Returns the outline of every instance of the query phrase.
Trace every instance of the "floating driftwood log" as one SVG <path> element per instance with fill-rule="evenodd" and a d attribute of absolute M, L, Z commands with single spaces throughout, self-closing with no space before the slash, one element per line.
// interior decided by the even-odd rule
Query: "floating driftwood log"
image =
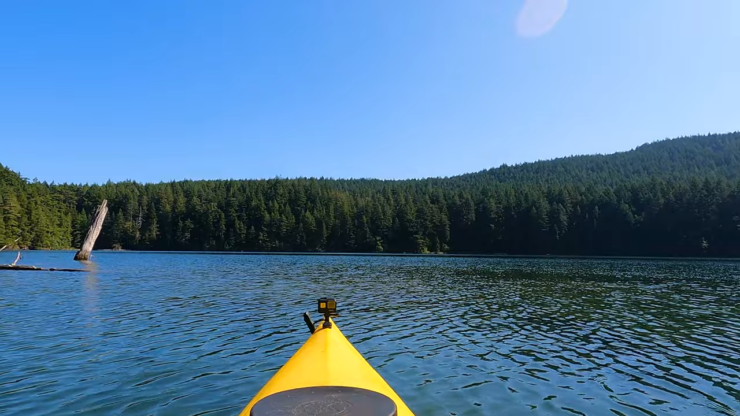
<path fill-rule="evenodd" d="M 29 271 L 49 271 L 72 272 L 85 272 L 88 270 L 78 269 L 56 268 L 42 268 L 34 266 L 22 265 L 0 265 L 0 270 L 6 270 Z"/>
<path fill-rule="evenodd" d="M 93 249 L 95 242 L 99 235 L 103 225 L 104 220 L 108 210 L 107 205 L 107 200 L 103 200 L 101 205 L 96 209 L 92 223 L 87 233 L 83 244 L 80 250 L 75 255 L 74 260 L 78 260 L 85 261 L 90 259 L 90 254 Z"/>
<path fill-rule="evenodd" d="M 21 265 L 17 265 L 18 261 L 22 258 L 21 252 L 19 251 L 14 261 L 10 264 L 4 265 L 0 265 L 0 270 L 7 270 L 30 271 L 52 271 L 75 272 L 86 272 L 87 270 L 78 269 L 56 268 L 42 268 L 34 266 Z M 4 245 L 0 250 L 1 251 L 5 249 L 9 245 Z M 14 244 L 20 239 L 20 238 L 15 240 Z"/>
<path fill-rule="evenodd" d="M 90 259 L 90 254 L 93 249 L 95 242 L 99 235 L 108 210 L 107 205 L 107 200 L 103 200 L 101 205 L 97 208 L 94 214 L 92 223 L 87 233 L 83 244 L 81 248 L 75 255 L 74 260 L 86 261 Z M 16 265 L 21 258 L 21 252 L 19 251 L 17 256 L 13 263 L 5 265 L 0 265 L 0 270 L 35 271 L 52 271 L 75 272 L 85 272 L 88 270 L 79 269 L 57 268 L 43 268 L 34 266 Z M 0 252 L 7 247 L 7 245 L 0 248 Z"/>

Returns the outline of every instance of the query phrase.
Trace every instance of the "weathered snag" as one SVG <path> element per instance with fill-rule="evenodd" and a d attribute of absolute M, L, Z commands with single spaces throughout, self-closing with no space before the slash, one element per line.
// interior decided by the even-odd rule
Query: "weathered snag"
<path fill-rule="evenodd" d="M 104 220 L 108 210 L 107 205 L 107 200 L 103 200 L 101 205 L 96 209 L 92 223 L 87 233 L 83 244 L 80 250 L 75 255 L 74 260 L 83 260 L 81 261 L 89 260 L 91 252 L 103 226 Z"/>

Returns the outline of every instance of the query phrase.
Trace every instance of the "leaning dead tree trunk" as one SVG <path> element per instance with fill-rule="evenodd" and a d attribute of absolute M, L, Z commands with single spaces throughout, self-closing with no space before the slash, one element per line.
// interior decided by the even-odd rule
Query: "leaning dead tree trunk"
<path fill-rule="evenodd" d="M 92 223 L 87 233 L 83 244 L 80 250 L 75 254 L 74 260 L 89 260 L 91 252 L 93 249 L 95 242 L 99 235 L 106 215 L 108 210 L 107 205 L 107 200 L 103 200 L 102 204 L 97 209 L 94 214 Z"/>

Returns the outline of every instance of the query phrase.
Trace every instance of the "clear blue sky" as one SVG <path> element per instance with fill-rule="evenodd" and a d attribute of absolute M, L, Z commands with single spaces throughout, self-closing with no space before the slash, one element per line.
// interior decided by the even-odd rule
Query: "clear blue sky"
<path fill-rule="evenodd" d="M 151 182 L 185 179 L 290 177 L 302 176 L 401 178 L 454 175 L 509 164 L 568 155 L 620 151 L 666 137 L 740 130 L 740 0 L 571 0 L 558 22 L 564 0 L 531 0 L 523 12 L 524 0 L 352 0 L 189 1 L 181 0 L 101 1 L 9 1 L 0 2 L 0 162 L 30 178 L 60 182 L 99 182 L 128 179 Z"/>

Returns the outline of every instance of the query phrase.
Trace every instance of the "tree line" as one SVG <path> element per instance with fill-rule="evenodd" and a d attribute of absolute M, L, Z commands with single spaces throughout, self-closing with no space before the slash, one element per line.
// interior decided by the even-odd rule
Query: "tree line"
<path fill-rule="evenodd" d="M 0 165 L 0 243 L 17 241 L 22 248 L 64 248 L 80 246 L 96 206 L 105 198 L 109 201 L 109 213 L 96 248 L 163 250 L 292 251 L 428 253 L 432 252 L 589 255 L 740 256 L 740 133 L 689 137 L 653 143 L 631 151 L 605 156 L 580 156 L 499 168 L 456 177 L 398 181 L 310 179 L 191 181 L 144 184 L 129 181 L 99 185 L 52 184 L 28 180 Z"/>

